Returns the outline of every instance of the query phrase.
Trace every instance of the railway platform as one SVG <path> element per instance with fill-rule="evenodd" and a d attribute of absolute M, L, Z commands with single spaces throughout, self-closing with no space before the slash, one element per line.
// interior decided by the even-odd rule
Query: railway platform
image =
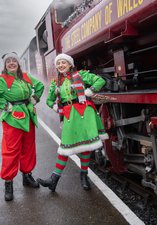
<path fill-rule="evenodd" d="M 14 180 L 14 200 L 10 202 L 5 202 L 4 197 L 4 185 L 2 180 L 0 180 L 0 225 L 77 225 L 126 225 L 128 224 L 137 225 L 145 224 L 133 214 L 130 214 L 129 209 L 123 207 L 123 202 L 118 202 L 117 197 L 109 199 L 111 193 L 109 189 L 103 185 L 97 176 L 91 171 L 89 171 L 89 176 L 91 180 L 92 190 L 87 192 L 82 189 L 79 178 L 80 172 L 76 158 L 72 156 L 69 160 L 56 189 L 56 193 L 52 193 L 48 188 L 41 187 L 38 189 L 34 189 L 23 187 L 22 182 L 22 177 L 20 171 Z M 60 131 L 58 117 L 57 115 L 46 107 L 44 103 L 41 103 L 39 107 L 37 108 L 39 117 L 39 126 L 36 133 L 37 147 L 37 165 L 33 173 L 34 178 L 40 177 L 45 178 L 50 176 L 54 166 L 57 153 L 56 152 L 58 146 Z M 0 125 L 0 136 L 2 136 L 2 131 Z M 119 209 L 116 209 L 118 205 Z"/>

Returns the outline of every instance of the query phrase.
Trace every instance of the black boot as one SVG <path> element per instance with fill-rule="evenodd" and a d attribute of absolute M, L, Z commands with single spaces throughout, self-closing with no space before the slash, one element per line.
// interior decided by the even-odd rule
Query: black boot
<path fill-rule="evenodd" d="M 5 181 L 5 201 L 9 201 L 13 200 L 13 181 Z"/>
<path fill-rule="evenodd" d="M 52 173 L 51 177 L 45 180 L 38 178 L 37 180 L 39 183 L 40 184 L 44 187 L 48 187 L 52 192 L 55 192 L 56 187 L 59 179 L 60 177 L 58 174 Z"/>
<path fill-rule="evenodd" d="M 32 173 L 24 174 L 23 172 L 22 176 L 23 174 L 23 185 L 26 186 L 32 187 L 35 188 L 39 188 L 39 183 L 36 181 L 34 179 L 32 175 Z"/>
<path fill-rule="evenodd" d="M 91 189 L 89 181 L 87 176 L 87 172 L 82 172 L 82 170 L 80 174 L 81 184 L 84 190 L 90 190 Z"/>

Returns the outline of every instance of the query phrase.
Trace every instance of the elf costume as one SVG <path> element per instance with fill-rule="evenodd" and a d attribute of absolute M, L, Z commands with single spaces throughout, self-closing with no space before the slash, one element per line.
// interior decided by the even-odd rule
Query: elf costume
<path fill-rule="evenodd" d="M 55 103 L 57 102 L 60 118 L 63 123 L 61 138 L 61 143 L 58 149 L 58 159 L 57 157 L 55 168 L 50 178 L 45 180 L 38 178 L 38 181 L 42 186 L 47 187 L 53 192 L 55 191 L 58 181 L 65 167 L 68 160 L 68 156 L 75 154 L 79 155 L 81 167 L 80 180 L 81 178 L 81 184 L 84 190 L 90 190 L 90 184 L 87 177 L 87 173 L 89 165 L 91 152 L 103 146 L 102 140 L 108 139 L 108 135 L 105 130 L 99 115 L 93 102 L 86 97 L 95 91 L 99 91 L 105 84 L 105 80 L 98 76 L 94 74 L 87 71 L 80 70 L 82 71 L 60 73 L 59 71 L 65 70 L 66 71 L 70 69 L 70 65 L 74 68 L 74 62 L 72 57 L 63 53 L 58 55 L 55 59 L 55 65 L 59 72 L 58 77 L 58 82 L 52 81 L 49 91 L 47 99 L 47 104 L 50 108 L 54 108 Z"/>
<path fill-rule="evenodd" d="M 24 173 L 30 173 L 33 169 L 36 163 L 35 135 L 35 126 L 37 126 L 37 117 L 36 113 L 35 108 L 31 101 L 31 96 L 38 102 L 43 92 L 44 88 L 43 84 L 35 78 L 29 74 L 23 73 L 23 80 L 19 79 L 14 73 L 8 72 L 9 73 L 0 75 L 0 109 L 4 109 L 0 117 L 3 127 L 2 152 L 2 161 L 1 178 L 5 180 L 12 180 L 16 175 L 20 165 L 20 171 Z M 10 104 L 13 110 L 9 111 L 7 109 Z"/>

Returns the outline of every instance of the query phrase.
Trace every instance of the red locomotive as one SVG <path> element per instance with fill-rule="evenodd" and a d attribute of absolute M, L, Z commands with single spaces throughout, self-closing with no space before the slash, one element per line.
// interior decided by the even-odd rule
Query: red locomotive
<path fill-rule="evenodd" d="M 126 171 L 131 171 L 142 176 L 142 184 L 147 187 L 152 188 L 157 194 L 157 32 L 156 28 L 157 16 L 157 0 L 79 0 L 69 3 L 65 0 L 54 0 L 36 26 L 36 36 L 31 42 L 28 48 L 22 57 L 24 66 L 26 70 L 31 70 L 32 74 L 38 74 L 43 81 L 49 82 L 56 76 L 53 64 L 55 56 L 59 53 L 63 52 L 69 54 L 74 57 L 76 64 L 78 70 L 84 68 L 102 76 L 106 81 L 106 85 L 101 93 L 96 94 L 93 100 L 97 103 L 101 104 L 100 111 L 102 119 L 110 136 L 110 140 L 105 142 L 103 154 L 96 155 L 97 161 L 101 163 L 101 159 L 106 159 L 110 161 L 111 165 L 110 169 L 116 173 L 122 173 Z"/>

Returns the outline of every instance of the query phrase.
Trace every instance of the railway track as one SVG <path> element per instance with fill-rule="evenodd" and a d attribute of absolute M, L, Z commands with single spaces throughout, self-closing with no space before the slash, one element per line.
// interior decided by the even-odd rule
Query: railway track
<path fill-rule="evenodd" d="M 146 225 L 156 225 L 157 223 L 157 196 L 153 191 L 148 188 L 143 187 L 141 184 L 141 177 L 136 174 L 128 172 L 120 175 L 111 173 L 111 172 L 102 165 L 98 165 L 96 161 L 92 158 L 90 165 L 90 167 L 99 177 L 111 190 L 115 192 L 118 197 L 140 218 Z"/>

